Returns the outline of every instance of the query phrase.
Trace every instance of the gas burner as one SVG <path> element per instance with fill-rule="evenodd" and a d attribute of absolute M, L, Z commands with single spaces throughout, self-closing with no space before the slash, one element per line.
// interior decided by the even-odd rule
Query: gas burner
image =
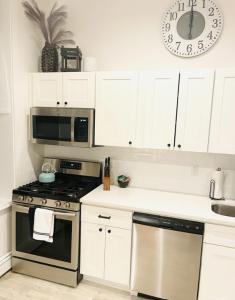
<path fill-rule="evenodd" d="M 101 164 L 97 162 L 83 162 L 65 161 L 57 159 L 45 159 L 45 161 L 53 162 L 54 166 L 60 166 L 59 169 L 60 172 L 56 173 L 55 181 L 51 183 L 41 183 L 37 181 L 24 185 L 13 191 L 13 200 L 14 202 L 43 207 L 48 207 L 71 210 L 78 211 L 80 207 L 80 198 L 81 198 L 100 185 L 102 181 L 101 172 Z"/>

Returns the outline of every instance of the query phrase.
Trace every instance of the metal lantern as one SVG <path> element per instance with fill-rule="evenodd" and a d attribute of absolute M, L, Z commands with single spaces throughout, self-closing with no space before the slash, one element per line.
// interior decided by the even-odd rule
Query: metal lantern
<path fill-rule="evenodd" d="M 82 54 L 82 53 L 79 47 L 73 48 L 67 48 L 63 47 L 61 48 L 62 64 L 61 71 L 64 72 L 81 72 Z"/>

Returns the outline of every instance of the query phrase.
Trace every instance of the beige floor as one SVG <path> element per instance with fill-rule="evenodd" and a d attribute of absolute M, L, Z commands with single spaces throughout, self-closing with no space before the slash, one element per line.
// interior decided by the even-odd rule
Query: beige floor
<path fill-rule="evenodd" d="M 129 300 L 144 299 L 131 296 L 127 293 L 111 288 L 107 288 L 103 286 L 85 281 L 81 282 L 76 289 L 56 284 L 33 278 L 9 272 L 4 276 L 0 280 L 0 300 Z"/>

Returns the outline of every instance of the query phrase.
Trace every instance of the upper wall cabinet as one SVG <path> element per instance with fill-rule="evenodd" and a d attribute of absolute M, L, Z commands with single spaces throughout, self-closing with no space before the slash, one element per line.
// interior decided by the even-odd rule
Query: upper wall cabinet
<path fill-rule="evenodd" d="M 90 108 L 94 108 L 95 106 L 95 73 L 85 72 L 83 73 L 64 73 L 63 76 L 63 100 L 68 103 L 69 107 Z"/>
<path fill-rule="evenodd" d="M 214 71 L 202 70 L 195 70 L 191 72 L 187 71 L 181 72 L 180 78 L 177 121 L 176 138 L 175 147 L 179 150 L 198 152 L 208 152 L 208 147 L 212 101 L 213 96 L 214 78 Z"/>
<path fill-rule="evenodd" d="M 32 93 L 32 100 L 33 106 L 54 107 L 56 106 L 61 107 L 95 108 L 95 73 L 79 73 L 37 73 L 33 74 Z"/>
<path fill-rule="evenodd" d="M 34 75 L 33 73 L 32 84 L 32 98 L 33 106 L 46 107 L 53 107 L 57 105 L 62 104 L 62 99 L 63 95 L 62 88 L 62 74 L 60 73 L 35 73 Z"/>
<path fill-rule="evenodd" d="M 137 109 L 138 91 L 138 73 L 132 72 L 98 72 L 96 75 L 96 130 L 95 141 L 96 145 L 113 146 L 126 147 L 129 145 L 135 145 L 136 107 Z"/>
<path fill-rule="evenodd" d="M 220 70 L 216 72 L 216 77 L 214 95 L 214 100 L 212 114 L 210 141 L 209 152 L 216 153 L 235 154 L 235 133 L 234 129 L 235 107 L 235 69 L 231 70 Z"/>
<path fill-rule="evenodd" d="M 176 116 L 177 99 L 178 91 L 179 71 L 174 71 L 141 72 L 140 76 L 140 85 L 139 83 L 140 90 L 137 114 L 136 137 L 137 146 L 141 148 L 158 149 L 173 149 L 174 145 L 175 124 Z"/>

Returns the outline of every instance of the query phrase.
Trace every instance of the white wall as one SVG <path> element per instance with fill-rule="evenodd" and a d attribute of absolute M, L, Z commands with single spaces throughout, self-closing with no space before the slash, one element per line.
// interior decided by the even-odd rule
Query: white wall
<path fill-rule="evenodd" d="M 120 0 L 116 1 L 112 0 L 60 0 L 59 2 L 67 4 L 69 16 L 68 28 L 74 32 L 77 43 L 81 48 L 85 56 L 96 56 L 100 70 L 124 69 L 136 69 L 164 67 L 168 66 L 173 67 L 216 67 L 235 66 L 235 47 L 234 20 L 235 2 L 230 0 L 216 0 L 216 2 L 221 8 L 225 19 L 224 30 L 220 39 L 216 46 L 207 53 L 199 57 L 191 59 L 184 59 L 176 57 L 171 54 L 165 49 L 161 39 L 160 30 L 162 17 L 165 11 L 174 0 Z M 55 0 L 39 0 L 46 7 Z"/>
<path fill-rule="evenodd" d="M 14 108 L 14 157 L 15 173 L 14 175 L 16 187 L 35 179 L 41 159 L 39 147 L 35 148 L 29 141 L 28 137 L 29 129 L 28 131 L 30 104 L 30 88 L 29 79 L 30 72 L 35 72 L 38 68 L 38 61 L 40 53 L 41 42 L 39 37 L 35 33 L 35 29 L 25 16 L 21 5 L 21 1 L 13 0 L 13 9 L 12 13 L 13 17 L 13 42 L 12 46 L 13 52 L 13 86 Z"/>
<path fill-rule="evenodd" d="M 3 0 L 0 0 L 0 26 L 1 30 L 0 49 L 0 53 L 5 63 L 6 69 L 6 79 L 5 76 L 1 76 L 1 87 L 5 86 L 8 89 L 4 92 L 4 96 L 9 103 L 9 114 L 1 115 L 0 113 L 0 142 L 1 140 L 0 149 L 0 170 L 1 168 L 0 177 L 0 199 L 4 201 L 11 201 L 11 192 L 13 185 L 13 128 L 12 124 L 11 103 L 11 93 L 9 87 L 11 84 L 12 75 L 11 70 L 11 51 L 10 42 L 11 44 L 10 33 L 11 25 L 10 18 L 10 3 Z M 0 72 L 4 72 L 2 64 Z M 2 88 L 0 93 L 3 93 Z M 6 95 L 9 94 L 9 97 Z"/>

